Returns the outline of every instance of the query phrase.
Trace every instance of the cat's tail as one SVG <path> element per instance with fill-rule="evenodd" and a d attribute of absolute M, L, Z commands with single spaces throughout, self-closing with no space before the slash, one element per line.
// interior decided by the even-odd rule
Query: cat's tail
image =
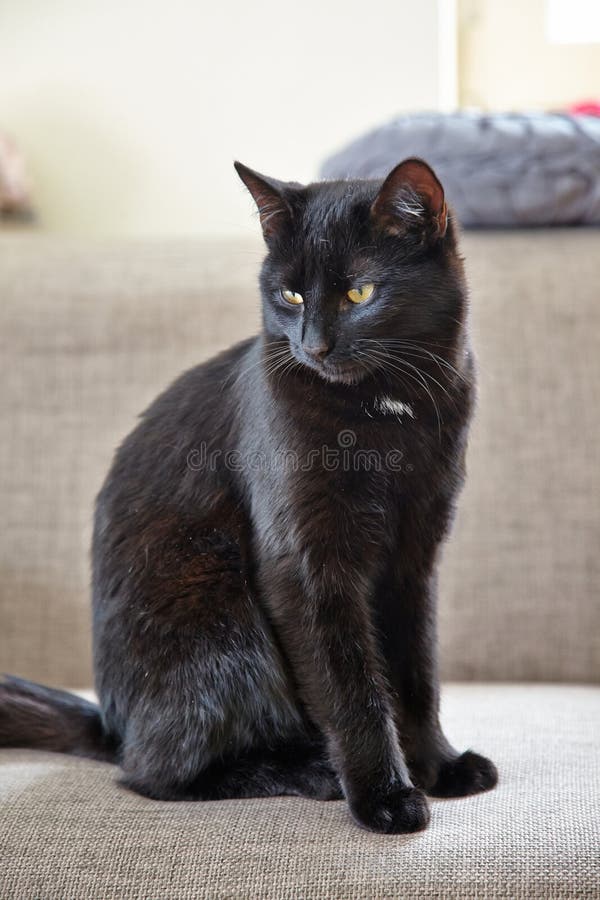
<path fill-rule="evenodd" d="M 23 679 L 11 676 L 0 676 L 0 747 L 15 747 L 40 749 L 113 762 L 117 759 L 117 742 L 104 731 L 99 709 L 95 704 L 70 693 L 45 687 Z"/>

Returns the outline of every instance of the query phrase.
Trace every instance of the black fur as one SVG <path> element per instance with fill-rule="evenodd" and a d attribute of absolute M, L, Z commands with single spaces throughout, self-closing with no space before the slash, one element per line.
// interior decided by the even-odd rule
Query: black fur
<path fill-rule="evenodd" d="M 382 832 L 413 831 L 425 827 L 430 815 L 424 793 L 452 797 L 492 788 L 498 778 L 492 763 L 473 753 L 460 755 L 448 744 L 439 725 L 435 625 L 437 559 L 464 476 L 464 459 L 474 388 L 462 262 L 440 184 L 425 163 L 409 159 L 383 181 L 343 181 L 303 186 L 272 181 L 238 164 L 238 172 L 257 202 L 268 251 L 260 277 L 265 324 L 262 333 L 183 375 L 155 402 L 120 448 L 97 502 L 93 548 L 94 654 L 99 710 L 61 694 L 10 679 L 0 685 L 0 744 L 33 746 L 118 760 L 128 786 L 148 797 L 171 800 L 297 794 L 326 800 L 344 795 L 358 824 Z M 348 301 L 347 290 L 374 283 L 373 297 L 358 306 Z M 281 295 L 282 288 L 302 294 L 305 303 L 289 304 Z"/>

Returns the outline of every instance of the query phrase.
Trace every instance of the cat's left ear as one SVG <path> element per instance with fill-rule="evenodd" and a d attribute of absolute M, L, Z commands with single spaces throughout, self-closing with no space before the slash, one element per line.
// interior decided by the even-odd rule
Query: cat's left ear
<path fill-rule="evenodd" d="M 235 160 L 234 165 L 239 176 L 251 194 L 257 206 L 262 229 L 266 243 L 270 244 L 284 230 L 291 225 L 291 209 L 283 195 L 283 183 L 260 174 L 239 162 Z"/>
<path fill-rule="evenodd" d="M 445 236 L 448 220 L 448 214 L 443 187 L 431 167 L 421 159 L 409 158 L 394 168 L 386 178 L 371 208 L 371 214 L 376 223 L 388 234 L 400 236 L 415 228 L 423 230 L 431 240 Z"/>

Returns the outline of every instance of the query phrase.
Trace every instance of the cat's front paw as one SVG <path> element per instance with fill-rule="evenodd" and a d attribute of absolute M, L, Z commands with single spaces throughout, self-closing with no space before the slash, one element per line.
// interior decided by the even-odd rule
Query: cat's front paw
<path fill-rule="evenodd" d="M 435 783 L 426 790 L 431 796 L 448 798 L 464 796 L 479 793 L 492 789 L 498 782 L 498 773 L 496 767 L 489 759 L 471 751 L 467 751 L 453 759 L 445 761 L 440 765 Z"/>
<path fill-rule="evenodd" d="M 362 827 L 375 832 L 394 834 L 415 832 L 423 829 L 429 824 L 430 812 L 425 795 L 418 789 L 402 785 L 394 787 L 384 792 L 376 791 L 359 799 L 350 800 L 350 808 L 355 821 Z"/>

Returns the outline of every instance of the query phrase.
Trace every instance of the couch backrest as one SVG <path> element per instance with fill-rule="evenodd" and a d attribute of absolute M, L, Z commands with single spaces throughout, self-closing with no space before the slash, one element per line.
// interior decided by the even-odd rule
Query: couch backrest
<path fill-rule="evenodd" d="M 2 534 L 0 541 L 0 668 L 50 683 L 83 686 L 90 683 L 89 549 L 93 500 L 118 442 L 133 426 L 137 415 L 177 373 L 257 329 L 259 318 L 256 273 L 263 249 L 259 243 L 229 242 L 78 245 L 20 236 L 0 240 L 0 395 L 3 411 L 0 441 L 0 491 Z M 464 243 L 472 287 L 473 325 L 480 372 L 480 400 L 469 453 L 469 476 L 453 538 L 444 555 L 441 583 L 440 630 L 444 676 L 451 678 L 598 680 L 600 673 L 600 541 L 599 468 L 597 463 L 600 311 L 600 235 L 594 230 L 470 234 Z"/>

